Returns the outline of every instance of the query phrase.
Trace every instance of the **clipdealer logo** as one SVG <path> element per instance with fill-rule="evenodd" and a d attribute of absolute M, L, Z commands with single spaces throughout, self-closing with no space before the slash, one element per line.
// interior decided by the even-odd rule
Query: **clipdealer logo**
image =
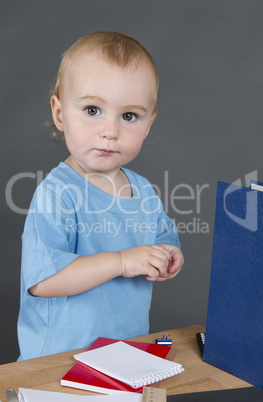
<path fill-rule="evenodd" d="M 169 171 L 165 170 L 163 175 L 162 188 L 155 184 L 151 184 L 158 196 L 162 201 L 164 210 L 169 217 L 175 222 L 179 234 L 210 234 L 210 224 L 202 219 L 202 208 L 206 203 L 205 197 L 207 196 L 207 191 L 210 187 L 209 183 L 191 185 L 186 183 L 182 183 L 174 185 L 171 184 L 172 181 L 169 176 Z M 38 211 L 22 208 L 19 204 L 19 200 L 14 197 L 15 192 L 14 190 L 17 183 L 22 184 L 22 180 L 30 180 L 35 182 L 35 188 L 39 185 L 47 175 L 42 170 L 35 173 L 31 172 L 21 172 L 11 177 L 6 185 L 5 196 L 8 207 L 14 212 L 21 215 L 25 215 L 29 213 L 53 213 L 57 214 L 57 224 L 61 224 L 61 213 L 65 213 L 64 207 L 61 203 L 61 210 L 57 209 L 56 211 L 46 196 L 45 192 L 43 192 L 43 204 Z M 60 186 L 58 190 L 55 184 L 54 189 L 61 198 L 64 191 L 70 191 L 74 192 L 76 200 L 75 207 L 81 208 L 82 205 L 86 206 L 88 204 L 82 190 L 72 182 L 70 185 Z M 83 230 L 84 227 L 89 227 L 89 222 L 84 222 L 79 225 L 78 230 Z M 109 228 L 113 231 L 117 232 L 118 228 L 112 227 L 113 223 L 104 226 Z M 120 210 L 128 215 L 130 211 L 123 211 L 120 198 L 119 204 Z M 107 208 L 110 209 L 111 205 L 108 205 L 105 209 L 97 211 L 97 213 L 102 213 L 106 212 Z M 133 188 L 133 192 L 136 198 L 136 188 Z M 144 200 L 139 207 L 144 208 Z M 69 221 L 69 226 L 74 224 Z M 114 182 L 110 184 L 114 187 Z M 99 231 L 101 229 L 95 228 Z"/>

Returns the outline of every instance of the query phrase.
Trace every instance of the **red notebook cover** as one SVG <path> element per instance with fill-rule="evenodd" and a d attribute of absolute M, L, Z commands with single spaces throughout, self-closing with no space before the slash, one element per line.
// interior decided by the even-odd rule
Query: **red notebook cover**
<path fill-rule="evenodd" d="M 61 385 L 106 394 L 110 394 L 124 392 L 135 392 L 142 393 L 143 387 L 135 389 L 96 370 L 78 361 L 77 361 L 73 367 L 65 374 L 61 380 Z M 132 346 L 162 358 L 172 360 L 175 354 L 175 349 L 168 346 L 154 344 L 129 341 L 122 341 Z M 91 350 L 114 343 L 120 340 L 99 337 L 88 349 Z M 158 387 L 158 383 L 154 385 Z"/>

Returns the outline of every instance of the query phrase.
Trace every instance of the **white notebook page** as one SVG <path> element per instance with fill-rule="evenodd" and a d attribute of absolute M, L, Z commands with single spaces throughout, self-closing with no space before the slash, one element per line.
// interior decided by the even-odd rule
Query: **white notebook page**
<path fill-rule="evenodd" d="M 142 395 L 140 394 L 128 393 L 120 395 L 116 395 L 90 396 L 84 396 L 62 393 L 29 389 L 20 388 L 18 396 L 20 402 L 142 402 Z"/>
<path fill-rule="evenodd" d="M 127 384 L 134 388 L 139 388 L 139 387 L 151 384 L 180 373 L 184 371 L 181 365 L 156 356 L 141 350 L 120 341 L 100 348 L 88 351 L 75 355 L 74 358 L 99 371 L 122 382 Z"/>

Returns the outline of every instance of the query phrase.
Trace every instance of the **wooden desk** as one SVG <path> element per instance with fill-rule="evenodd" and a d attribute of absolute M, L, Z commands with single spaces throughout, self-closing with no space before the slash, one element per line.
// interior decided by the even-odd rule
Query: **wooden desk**
<path fill-rule="evenodd" d="M 167 389 L 167 395 L 225 389 L 246 387 L 252 385 L 244 381 L 203 362 L 200 353 L 195 333 L 204 331 L 204 327 L 197 325 L 193 325 L 188 327 L 166 331 L 165 332 L 170 334 L 177 352 L 174 360 L 183 365 L 185 371 L 179 375 L 163 381 L 160 387 Z M 13 388 L 17 391 L 19 387 L 84 395 L 93 394 L 89 392 L 60 386 L 60 378 L 72 367 L 75 362 L 73 354 L 86 350 L 81 348 L 80 350 L 67 352 L 24 361 L 0 365 L 0 399 L 2 402 L 6 401 L 5 393 L 7 387 Z M 156 338 L 161 337 L 161 333 L 158 333 L 131 339 L 137 341 L 155 343 Z"/>

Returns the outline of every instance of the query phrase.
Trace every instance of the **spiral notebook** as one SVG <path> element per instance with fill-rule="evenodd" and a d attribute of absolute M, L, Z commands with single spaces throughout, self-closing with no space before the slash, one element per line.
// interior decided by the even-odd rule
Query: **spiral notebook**
<path fill-rule="evenodd" d="M 116 394 L 125 392 L 141 393 L 143 392 L 143 387 L 135 389 L 126 384 L 104 374 L 81 362 L 77 361 L 66 374 L 62 377 L 61 382 L 62 386 L 72 387 L 105 394 Z M 175 349 L 169 346 L 150 343 L 144 343 L 136 341 L 125 341 L 124 342 L 130 345 L 146 352 L 165 359 L 168 360 L 173 361 L 176 353 Z M 90 347 L 88 350 L 92 350 L 106 346 L 121 341 L 117 339 L 98 337 Z M 154 387 L 158 388 L 161 383 L 154 383 Z"/>
<path fill-rule="evenodd" d="M 180 364 L 166 360 L 143 351 L 120 341 L 115 343 L 96 349 L 74 355 L 75 359 L 93 368 L 130 386 L 135 389 L 144 386 L 152 384 L 162 380 L 176 375 L 184 371 L 184 370 Z"/>

